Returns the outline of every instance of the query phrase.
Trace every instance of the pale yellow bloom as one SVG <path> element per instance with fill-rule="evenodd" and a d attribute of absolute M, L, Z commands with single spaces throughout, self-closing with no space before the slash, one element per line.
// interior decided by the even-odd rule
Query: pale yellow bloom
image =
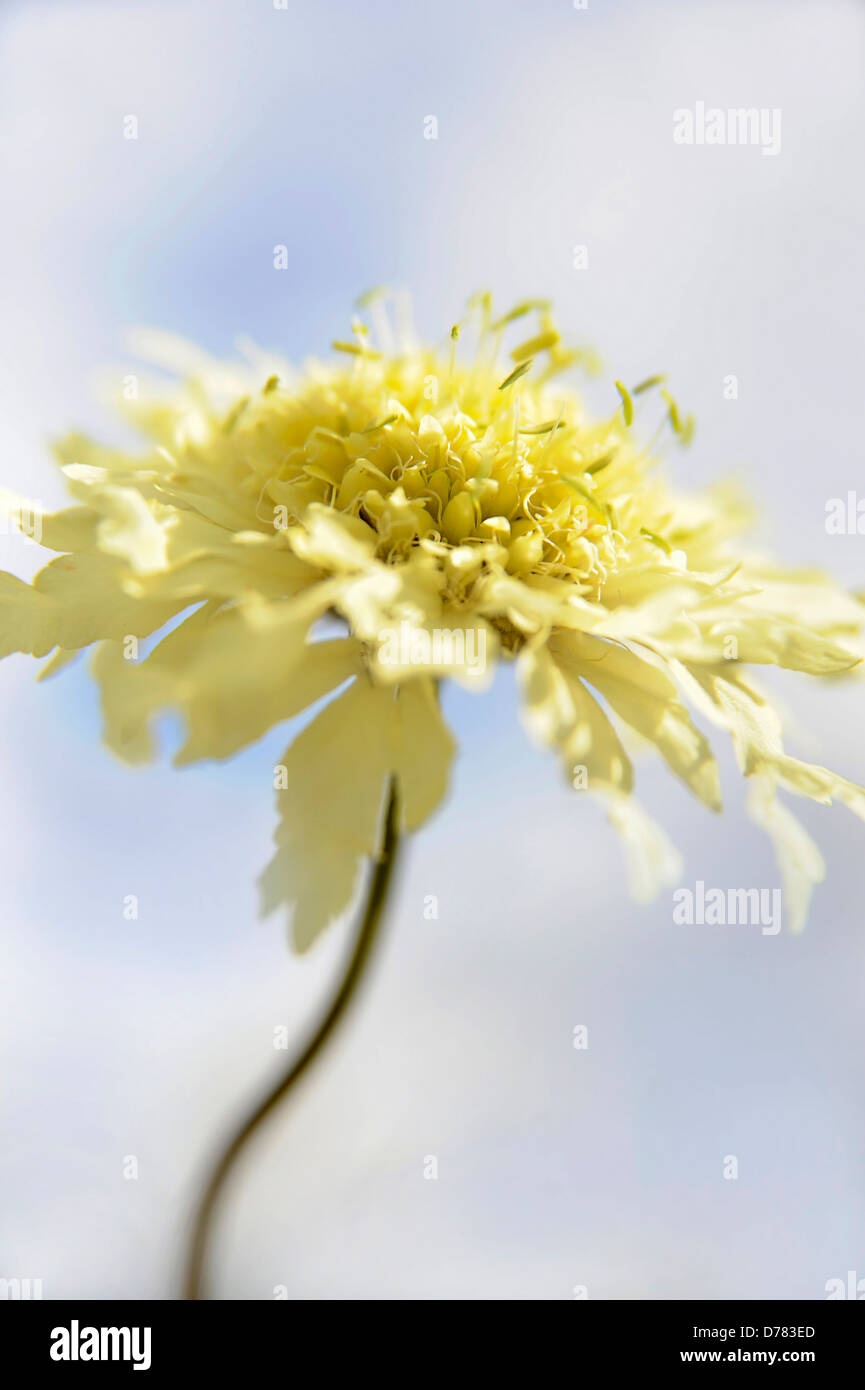
<path fill-rule="evenodd" d="M 184 378 L 166 400 L 149 387 L 127 408 L 148 441 L 138 454 L 71 436 L 57 450 L 76 506 L 42 519 L 42 544 L 60 553 L 29 585 L 0 574 L 0 651 L 51 655 L 48 673 L 94 643 L 93 671 L 101 686 L 106 742 L 132 763 L 153 755 L 152 720 L 167 707 L 183 714 L 186 734 L 176 763 L 227 757 L 327 695 L 331 699 L 290 746 L 279 765 L 277 850 L 263 877 L 264 909 L 293 904 L 295 942 L 301 950 L 351 902 L 362 860 L 379 849 L 384 787 L 396 776 L 404 829 L 419 827 L 445 795 L 455 746 L 438 710 L 437 681 L 447 675 L 476 690 L 497 659 L 515 661 L 528 727 L 541 742 L 559 750 L 568 780 L 601 795 L 627 846 L 635 891 L 645 897 L 679 873 L 679 856 L 632 796 L 634 741 L 653 744 L 674 772 L 709 809 L 721 808 L 716 760 L 687 708 L 731 733 L 741 769 L 752 781 L 751 810 L 776 843 L 793 926 L 803 924 L 812 885 L 823 876 L 823 861 L 809 836 L 776 797 L 778 787 L 827 803 L 836 798 L 865 818 L 865 792 L 843 778 L 784 753 L 778 716 L 747 668 L 771 664 L 816 675 L 843 673 L 856 664 L 863 605 L 817 573 L 786 571 L 742 550 L 738 538 L 751 516 L 740 495 L 726 487 L 698 497 L 672 491 L 645 442 L 644 416 L 666 412 L 671 437 L 687 442 L 693 427 L 656 381 L 620 391 L 608 418 L 590 419 L 560 373 L 584 355 L 566 351 L 544 305 L 523 305 L 495 325 L 484 296 L 475 305 L 480 333 L 470 349 L 455 330 L 443 348 L 382 353 L 359 323 L 333 363 L 310 362 L 300 374 L 251 352 L 240 367 L 222 365 L 160 334 L 138 344 Z M 157 633 L 172 627 L 141 660 L 129 640 Z M 321 619 L 342 618 L 344 635 L 318 638 Z"/>

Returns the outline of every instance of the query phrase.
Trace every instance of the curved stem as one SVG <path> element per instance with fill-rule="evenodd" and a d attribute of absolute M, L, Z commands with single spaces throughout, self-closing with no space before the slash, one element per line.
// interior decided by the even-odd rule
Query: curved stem
<path fill-rule="evenodd" d="M 202 1299 L 204 1266 L 214 1215 L 225 1185 L 240 1154 L 262 1124 L 295 1085 L 322 1049 L 355 992 L 375 940 L 396 861 L 398 844 L 396 783 L 392 779 L 389 788 L 382 850 L 371 877 L 366 904 L 350 958 L 339 988 L 324 1018 L 300 1056 L 239 1127 L 225 1146 L 213 1167 L 197 1212 L 190 1244 L 182 1295 L 185 1300 Z"/>

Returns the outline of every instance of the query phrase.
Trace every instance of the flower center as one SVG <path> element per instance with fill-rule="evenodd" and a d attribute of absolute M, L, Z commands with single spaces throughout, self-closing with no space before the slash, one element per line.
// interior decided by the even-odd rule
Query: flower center
<path fill-rule="evenodd" d="M 479 366 L 444 370 L 435 355 L 358 363 L 354 372 L 336 372 L 316 381 L 303 395 L 270 396 L 275 413 L 268 423 L 282 456 L 277 470 L 262 492 L 286 512 L 288 523 L 301 522 L 310 503 L 324 504 L 355 518 L 366 534 L 374 532 L 378 559 L 399 564 L 417 545 L 438 554 L 459 547 L 476 547 L 515 576 L 534 574 L 577 581 L 584 591 L 597 590 L 614 566 L 628 535 L 614 500 L 634 449 L 617 420 L 591 424 L 575 418 L 579 407 L 571 395 L 520 380 L 502 389 L 501 369 Z"/>

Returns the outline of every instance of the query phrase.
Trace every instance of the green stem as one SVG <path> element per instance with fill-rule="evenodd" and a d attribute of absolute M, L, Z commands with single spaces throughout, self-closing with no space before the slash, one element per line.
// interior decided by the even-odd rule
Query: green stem
<path fill-rule="evenodd" d="M 248 1142 L 300 1079 L 322 1049 L 356 991 L 376 937 L 397 857 L 398 843 L 396 784 L 392 779 L 389 789 L 382 851 L 371 876 L 365 908 L 352 952 L 339 988 L 325 1016 L 303 1052 L 268 1094 L 253 1110 L 228 1141 L 214 1165 L 198 1208 L 189 1249 L 182 1297 L 190 1301 L 203 1298 L 204 1269 L 214 1216 L 226 1183 L 238 1159 Z"/>

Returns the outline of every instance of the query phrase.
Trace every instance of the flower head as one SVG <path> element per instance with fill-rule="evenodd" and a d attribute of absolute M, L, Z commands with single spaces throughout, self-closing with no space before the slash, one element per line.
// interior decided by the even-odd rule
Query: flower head
<path fill-rule="evenodd" d="M 687 444 L 694 429 L 657 377 L 618 391 L 608 417 L 591 420 L 560 374 L 593 359 L 563 346 L 546 305 L 528 302 L 494 323 L 487 296 L 473 304 L 473 344 L 455 327 L 441 350 L 390 346 L 358 323 L 331 363 L 310 362 L 300 374 L 250 351 L 246 365 L 227 367 L 162 337 L 146 345 L 184 377 L 166 399 L 150 390 L 127 408 L 148 442 L 142 453 L 111 449 L 74 435 L 57 448 L 75 506 L 41 519 L 41 542 L 60 554 L 28 584 L 0 574 L 0 653 L 52 654 L 47 674 L 92 644 L 108 746 L 132 763 L 152 756 L 152 720 L 167 707 L 183 714 L 186 736 L 175 762 L 225 758 L 326 696 L 330 700 L 289 747 L 277 769 L 279 818 L 275 854 L 262 879 L 264 909 L 293 905 L 295 943 L 302 949 L 351 902 L 362 858 L 378 851 L 384 787 L 395 776 L 404 828 L 419 827 L 445 795 L 454 746 L 438 707 L 437 681 L 448 676 L 479 689 L 496 660 L 515 661 L 528 728 L 559 751 L 569 780 L 599 794 L 626 840 L 636 891 L 647 894 L 676 872 L 676 853 L 632 796 L 631 734 L 649 742 L 706 807 L 720 810 L 719 773 L 708 742 L 687 709 L 728 731 L 752 789 L 751 809 L 776 842 L 793 924 L 800 926 L 823 863 L 810 837 L 775 796 L 779 787 L 826 803 L 836 798 L 865 817 L 865 792 L 841 777 L 785 754 L 779 718 L 748 668 L 771 664 L 816 675 L 840 674 L 857 664 L 863 605 L 816 573 L 782 569 L 743 551 L 739 538 L 751 515 L 735 489 L 683 495 L 669 487 L 645 438 L 640 419 L 654 405 L 674 439 Z M 321 636 L 321 619 L 336 615 L 344 624 L 339 636 Z M 138 660 L 137 641 L 166 629 L 147 656 Z"/>

